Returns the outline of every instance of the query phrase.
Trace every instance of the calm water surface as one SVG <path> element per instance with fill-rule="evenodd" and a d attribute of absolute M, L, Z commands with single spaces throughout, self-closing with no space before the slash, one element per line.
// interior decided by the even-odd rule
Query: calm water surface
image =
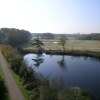
<path fill-rule="evenodd" d="M 49 78 L 59 78 L 63 77 L 65 81 L 65 83 L 67 86 L 76 87 L 77 87 L 77 86 L 90 91 L 94 94 L 99 97 L 100 93 L 100 60 L 95 59 L 97 58 L 87 57 L 78 57 L 72 56 L 51 55 L 44 54 L 40 55 L 32 54 L 28 54 L 24 56 L 24 59 L 26 63 L 27 63 L 29 67 L 31 66 L 35 71 L 41 73 L 44 77 L 48 77 L 49 75 Z"/>

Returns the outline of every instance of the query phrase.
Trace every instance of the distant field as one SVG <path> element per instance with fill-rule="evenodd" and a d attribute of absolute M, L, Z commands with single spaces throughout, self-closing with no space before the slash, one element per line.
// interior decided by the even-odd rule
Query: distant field
<path fill-rule="evenodd" d="M 66 51 L 72 51 L 70 50 L 76 51 L 74 50 L 81 51 L 87 51 L 100 52 L 100 41 L 96 41 L 92 40 L 93 41 L 89 40 L 67 40 L 66 42 L 66 46 L 65 47 Z M 55 40 L 42 40 L 44 43 L 44 49 L 47 50 L 63 50 L 61 45 L 58 44 L 59 41 L 57 40 L 53 41 Z M 23 48 L 26 50 L 34 50 L 35 48 L 31 45 L 25 45 Z"/>

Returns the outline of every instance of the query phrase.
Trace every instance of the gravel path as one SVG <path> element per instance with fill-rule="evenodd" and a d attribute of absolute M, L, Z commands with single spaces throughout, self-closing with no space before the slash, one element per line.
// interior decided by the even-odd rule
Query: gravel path
<path fill-rule="evenodd" d="M 5 77 L 5 79 L 7 83 L 8 91 L 9 91 L 11 100 L 25 100 L 24 97 L 20 91 L 19 88 L 16 83 L 12 76 L 8 67 L 6 61 L 1 52 L 0 50 L 0 63 Z"/>

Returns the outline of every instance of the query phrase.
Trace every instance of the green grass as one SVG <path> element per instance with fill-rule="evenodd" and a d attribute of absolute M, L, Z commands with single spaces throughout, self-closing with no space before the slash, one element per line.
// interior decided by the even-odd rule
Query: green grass
<path fill-rule="evenodd" d="M 23 85 L 21 81 L 19 81 L 20 79 L 21 78 L 10 69 L 11 71 L 11 73 L 15 80 L 20 90 L 25 98 L 25 100 L 31 100 L 31 98 L 30 91 L 27 91 Z"/>
<path fill-rule="evenodd" d="M 1 66 L 0 69 L 0 74 L 1 78 L 5 79 L 4 78 L 4 76 Z"/>
<path fill-rule="evenodd" d="M 0 69 L 0 76 L 4 81 L 6 86 L 7 86 L 6 83 L 7 84 L 5 79 L 1 66 Z M 10 100 L 10 96 L 8 92 L 8 100 Z"/>

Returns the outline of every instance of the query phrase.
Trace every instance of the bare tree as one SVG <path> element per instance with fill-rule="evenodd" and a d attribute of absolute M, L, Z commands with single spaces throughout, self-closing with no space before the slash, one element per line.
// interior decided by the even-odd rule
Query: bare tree
<path fill-rule="evenodd" d="M 62 35 L 59 40 L 59 44 L 63 47 L 63 51 L 65 51 L 65 49 L 66 39 L 64 35 Z"/>

